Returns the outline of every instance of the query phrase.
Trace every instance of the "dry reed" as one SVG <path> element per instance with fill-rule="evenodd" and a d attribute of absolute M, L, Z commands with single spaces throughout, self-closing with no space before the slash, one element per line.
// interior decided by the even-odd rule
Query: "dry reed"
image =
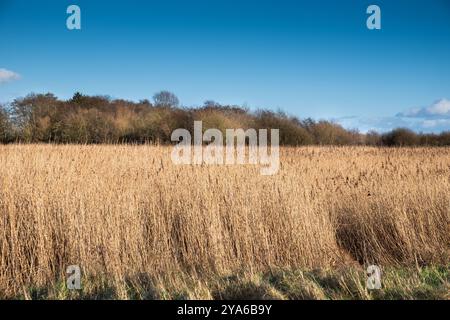
<path fill-rule="evenodd" d="M 322 147 L 282 148 L 280 172 L 273 176 L 260 176 L 258 166 L 176 166 L 171 163 L 170 147 L 148 146 L 86 146 L 10 145 L 0 147 L 0 292 L 8 297 L 23 293 L 24 288 L 48 286 L 65 277 L 66 266 L 75 264 L 81 266 L 85 277 L 107 278 L 118 287 L 129 277 L 140 275 L 175 278 L 182 273 L 197 277 L 208 274 L 228 274 L 242 270 L 249 272 L 263 272 L 276 268 L 328 269 L 344 266 L 373 263 L 389 266 L 417 266 L 449 263 L 450 148 L 416 148 Z"/>

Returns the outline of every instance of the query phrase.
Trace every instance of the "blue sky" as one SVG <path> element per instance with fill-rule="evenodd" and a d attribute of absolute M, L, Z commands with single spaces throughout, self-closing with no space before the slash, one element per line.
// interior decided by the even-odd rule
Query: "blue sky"
<path fill-rule="evenodd" d="M 350 128 L 385 130 L 399 126 L 409 127 L 421 132 L 450 130 L 450 0 L 403 0 L 375 1 L 353 0 L 334 1 L 242 0 L 190 0 L 138 1 L 74 0 L 68 1 L 0 0 L 0 101 L 5 102 L 32 92 L 52 92 L 62 98 L 68 98 L 76 91 L 88 94 L 98 94 L 134 100 L 149 98 L 158 90 L 165 89 L 175 92 L 185 106 L 201 105 L 204 100 L 212 99 L 225 104 L 244 104 L 253 109 L 260 108 L 281 109 L 300 118 L 332 119 Z M 82 31 L 69 31 L 66 27 L 66 9 L 72 3 L 81 7 Z M 366 9 L 371 3 L 381 7 L 382 30 L 366 29 Z"/>

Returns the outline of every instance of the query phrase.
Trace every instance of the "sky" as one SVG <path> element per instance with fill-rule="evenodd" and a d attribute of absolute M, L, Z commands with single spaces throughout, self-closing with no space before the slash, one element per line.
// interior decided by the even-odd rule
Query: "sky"
<path fill-rule="evenodd" d="M 396 127 L 405 127 L 424 132 L 438 132 L 450 129 L 450 0 L 376 0 L 306 1 L 294 0 L 152 0 L 146 1 L 66 0 L 0 0 L 0 102 L 7 102 L 32 92 L 41 93 L 51 92 L 64 99 L 69 98 L 77 91 L 91 95 L 102 95 L 133 100 L 149 99 L 159 90 L 173 91 L 185 106 L 201 105 L 206 99 L 225 104 L 245 105 L 251 109 L 264 108 L 283 111 L 301 118 L 327 119 L 364 132 L 372 129 L 386 131 Z M 366 8 L 374 3 L 381 8 L 381 30 L 368 30 Z M 67 30 L 67 6 L 75 4 L 81 8 L 81 30 Z"/>

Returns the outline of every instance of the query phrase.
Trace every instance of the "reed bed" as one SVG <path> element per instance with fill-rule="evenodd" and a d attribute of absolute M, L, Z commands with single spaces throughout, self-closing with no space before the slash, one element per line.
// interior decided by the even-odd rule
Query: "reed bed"
<path fill-rule="evenodd" d="M 240 273 L 257 274 L 280 270 L 336 270 L 349 267 L 357 269 L 372 264 L 388 267 L 420 267 L 448 264 L 450 243 L 450 148 L 301 147 L 281 149 L 280 171 L 274 176 L 260 176 L 260 167 L 253 165 L 213 166 L 173 165 L 170 156 L 172 149 L 166 146 L 102 145 L 0 145 L 0 297 L 29 297 L 30 288 L 46 288 L 58 286 L 68 265 L 80 265 L 84 279 L 95 279 L 115 289 L 115 297 L 128 298 L 127 289 L 131 285 L 142 294 L 149 280 L 154 291 L 159 286 L 176 286 L 187 281 L 202 281 L 214 275 L 225 276 Z M 192 295 L 211 298 L 211 294 Z"/>

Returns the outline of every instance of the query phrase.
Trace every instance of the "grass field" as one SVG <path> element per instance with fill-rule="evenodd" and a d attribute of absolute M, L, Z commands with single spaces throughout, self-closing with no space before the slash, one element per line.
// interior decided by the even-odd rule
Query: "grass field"
<path fill-rule="evenodd" d="M 259 166 L 246 165 L 226 166 L 176 166 L 171 163 L 171 148 L 159 146 L 89 146 L 9 145 L 0 147 L 0 298 L 114 298 L 199 299 L 250 298 L 297 299 L 448 298 L 449 287 L 450 209 L 450 148 L 404 148 L 324 147 L 282 148 L 280 172 L 273 176 L 261 176 Z M 365 287 L 365 266 L 375 264 L 383 269 L 382 290 L 369 292 Z M 79 265 L 83 273 L 83 290 L 74 292 L 65 288 L 66 269 L 67 265 Z"/>

